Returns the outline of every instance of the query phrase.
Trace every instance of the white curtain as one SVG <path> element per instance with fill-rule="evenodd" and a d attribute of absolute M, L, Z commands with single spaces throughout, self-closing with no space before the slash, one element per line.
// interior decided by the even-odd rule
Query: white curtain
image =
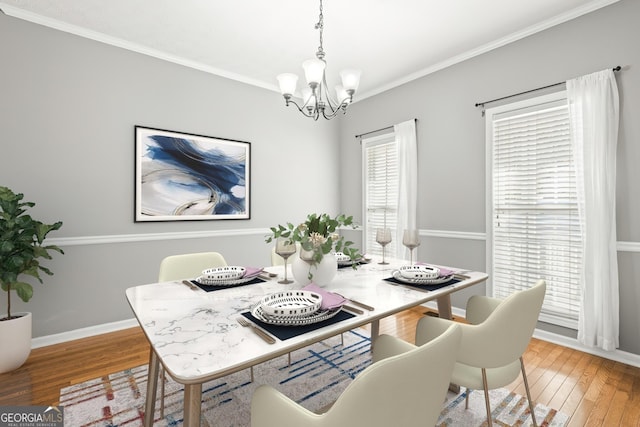
<path fill-rule="evenodd" d="M 399 178 L 398 205 L 398 220 L 397 224 L 396 235 L 392 237 L 397 243 L 395 258 L 408 259 L 409 255 L 408 249 L 402 245 L 402 241 L 404 229 L 416 229 L 417 203 L 417 144 L 415 120 L 413 119 L 393 126 L 397 142 Z"/>
<path fill-rule="evenodd" d="M 619 345 L 619 307 L 616 224 L 616 152 L 619 116 L 619 97 L 613 70 L 606 70 L 567 81 L 567 95 L 570 114 L 572 138 L 577 175 L 577 188 L 579 212 L 583 237 L 584 258 L 582 267 L 581 304 L 579 316 L 578 341 L 585 345 L 613 352 Z"/>

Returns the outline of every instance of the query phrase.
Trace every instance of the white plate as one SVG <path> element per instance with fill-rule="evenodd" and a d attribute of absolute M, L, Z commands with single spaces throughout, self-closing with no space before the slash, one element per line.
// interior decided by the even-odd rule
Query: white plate
<path fill-rule="evenodd" d="M 317 323 L 331 318 L 341 311 L 341 307 L 334 310 L 321 310 L 305 317 L 301 317 L 281 316 L 273 317 L 269 316 L 264 313 L 260 304 L 256 304 L 251 310 L 251 314 L 257 319 L 265 323 L 283 326 L 302 326 Z"/>
<path fill-rule="evenodd" d="M 408 266 L 401 266 L 399 270 L 402 276 L 407 279 L 431 280 L 436 279 L 440 277 L 440 270 L 436 267 L 425 265 L 410 265 Z"/>
<path fill-rule="evenodd" d="M 362 258 L 357 259 L 353 260 L 348 256 L 341 252 L 336 252 L 336 259 L 339 267 L 350 266 L 360 263 L 362 260 Z"/>
<path fill-rule="evenodd" d="M 433 285 L 445 283 L 449 281 L 453 278 L 453 275 L 444 276 L 433 279 L 413 279 L 404 277 L 399 270 L 394 270 L 392 274 L 393 278 L 399 281 L 407 284 L 418 285 Z"/>
<path fill-rule="evenodd" d="M 338 266 L 342 267 L 347 266 L 351 266 L 355 264 L 359 264 L 360 260 L 356 260 L 352 261 L 349 258 L 349 260 L 342 262 L 338 262 Z"/>
<path fill-rule="evenodd" d="M 200 277 L 193 279 L 197 282 L 203 285 L 212 286 L 231 286 L 244 284 L 249 282 L 257 278 L 256 276 L 247 277 L 243 277 L 238 279 L 223 279 L 221 280 L 209 279 L 205 277 L 201 276 Z"/>
<path fill-rule="evenodd" d="M 347 255 L 346 255 L 342 252 L 335 252 L 335 256 L 338 263 L 342 263 L 351 262 L 351 258 Z"/>
<path fill-rule="evenodd" d="M 303 290 L 290 290 L 270 294 L 264 297 L 259 303 L 262 310 L 263 314 L 269 317 L 307 317 L 313 314 L 319 310 L 322 303 L 322 297 L 319 293 Z"/>
<path fill-rule="evenodd" d="M 201 277 L 206 279 L 215 281 L 228 280 L 234 280 L 241 279 L 244 275 L 246 271 L 245 267 L 235 266 L 226 266 L 222 267 L 218 267 L 206 269 L 201 272 Z"/>

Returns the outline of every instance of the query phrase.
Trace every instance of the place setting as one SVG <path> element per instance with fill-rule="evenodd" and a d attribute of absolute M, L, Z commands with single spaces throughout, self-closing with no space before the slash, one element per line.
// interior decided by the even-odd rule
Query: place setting
<path fill-rule="evenodd" d="M 402 244 L 409 249 L 410 253 L 409 265 L 404 265 L 392 271 L 390 277 L 384 279 L 385 281 L 397 284 L 408 286 L 422 290 L 432 291 L 438 289 L 458 283 L 461 279 L 457 278 L 453 270 L 424 263 L 414 263 L 413 250 L 420 246 L 420 239 L 418 230 L 414 229 L 404 229 Z M 388 236 L 382 240 L 383 248 L 391 241 L 391 237 L 386 233 L 381 233 Z"/>
<path fill-rule="evenodd" d="M 352 267 L 367 264 L 371 262 L 372 260 L 371 256 L 365 254 L 355 259 L 351 259 L 349 255 L 342 253 L 344 252 L 336 251 L 335 255 L 337 262 L 337 269 Z"/>
<path fill-rule="evenodd" d="M 281 340 L 285 340 L 365 313 L 364 309 L 371 311 L 373 307 L 350 300 L 339 294 L 327 291 L 313 282 L 301 289 L 293 289 L 276 292 L 266 295 L 248 311 L 240 314 L 246 319 L 240 318 L 239 323 L 243 324 L 247 319 L 265 331 Z M 364 310 L 348 304 L 350 302 L 355 305 L 360 305 Z"/>
<path fill-rule="evenodd" d="M 182 283 L 188 286 L 193 290 L 201 289 L 207 292 L 260 283 L 263 283 L 269 279 L 269 273 L 265 272 L 263 268 L 236 266 L 224 266 L 222 267 L 215 267 L 206 269 L 202 271 L 201 275 L 196 278 L 183 280 Z"/>
<path fill-rule="evenodd" d="M 385 281 L 397 284 L 413 287 L 418 289 L 431 291 L 458 283 L 461 279 L 457 278 L 454 271 L 441 267 L 424 264 L 415 264 L 411 265 L 402 266 L 397 269 L 393 270 L 390 277 L 384 279 Z"/>

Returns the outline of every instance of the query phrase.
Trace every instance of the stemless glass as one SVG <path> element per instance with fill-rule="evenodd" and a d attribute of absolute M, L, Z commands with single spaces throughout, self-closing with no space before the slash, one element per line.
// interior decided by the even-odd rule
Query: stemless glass
<path fill-rule="evenodd" d="M 377 229 L 376 234 L 376 242 L 382 246 L 382 261 L 378 263 L 385 266 L 389 263 L 385 261 L 385 246 L 392 241 L 391 232 L 390 228 L 380 228 L 382 229 Z"/>
<path fill-rule="evenodd" d="M 292 255 L 296 253 L 296 244 L 288 238 L 282 237 L 277 237 L 276 243 L 275 252 L 284 259 L 284 279 L 277 282 L 283 284 L 289 284 L 294 282 L 288 279 L 287 274 L 287 264 L 288 258 Z"/>
<path fill-rule="evenodd" d="M 416 247 L 420 246 L 419 234 L 417 229 L 405 229 L 403 235 L 403 245 L 407 247 L 410 251 L 410 265 L 413 265 L 413 251 Z"/>

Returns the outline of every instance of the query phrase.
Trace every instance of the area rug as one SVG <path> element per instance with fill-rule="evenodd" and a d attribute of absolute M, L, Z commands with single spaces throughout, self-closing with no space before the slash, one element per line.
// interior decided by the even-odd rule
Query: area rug
<path fill-rule="evenodd" d="M 208 427 L 250 427 L 250 402 L 253 391 L 261 384 L 269 384 L 312 411 L 318 411 L 334 402 L 355 376 L 370 364 L 370 340 L 365 330 L 354 330 L 291 353 L 291 364 L 286 355 L 253 367 L 254 379 L 252 383 L 249 369 L 203 384 L 201 425 Z M 61 389 L 60 405 L 64 407 L 65 426 L 138 427 L 142 425 L 147 379 L 147 366 L 141 366 Z M 464 394 L 449 393 L 438 422 L 438 426 L 481 426 L 485 421 L 484 399 L 482 392 L 472 392 L 469 411 L 464 409 Z M 492 407 L 494 411 L 494 425 L 503 426 L 530 425 L 526 400 L 503 389 L 491 391 Z M 154 427 L 181 426 L 183 389 L 178 383 L 168 380 L 165 389 L 165 408 L 162 416 L 159 397 L 156 403 Z M 565 426 L 568 417 L 539 404 L 536 408 L 537 420 L 541 426 Z"/>
<path fill-rule="evenodd" d="M 463 426 L 487 426 L 484 392 L 481 390 L 469 392 L 469 409 L 465 409 L 466 390 L 459 394 L 449 393 L 445 404 L 438 421 L 436 427 Z M 492 413 L 493 425 L 498 427 L 511 426 L 533 426 L 527 399 L 506 389 L 502 388 L 489 391 Z M 537 425 L 541 427 L 565 427 L 569 420 L 568 416 L 544 405 L 537 404 L 534 409 Z"/>
<path fill-rule="evenodd" d="M 331 404 L 357 374 L 370 365 L 370 341 L 368 332 L 358 329 L 331 338 L 291 353 L 291 363 L 286 355 L 255 366 L 253 370 L 254 379 L 252 383 L 250 369 L 244 370 L 204 384 L 202 402 L 202 426 L 229 427 L 250 426 L 250 403 L 253 392 L 260 384 L 269 384 L 310 410 L 317 411 Z M 134 427 L 142 426 L 147 380 L 147 365 L 119 372 L 62 389 L 59 404 L 64 407 L 65 427 L 83 426 Z M 156 400 L 155 427 L 181 426 L 183 414 L 183 387 L 170 379 L 166 384 L 164 416 L 160 413 L 160 399 Z M 160 382 L 157 390 L 160 396 Z"/>

